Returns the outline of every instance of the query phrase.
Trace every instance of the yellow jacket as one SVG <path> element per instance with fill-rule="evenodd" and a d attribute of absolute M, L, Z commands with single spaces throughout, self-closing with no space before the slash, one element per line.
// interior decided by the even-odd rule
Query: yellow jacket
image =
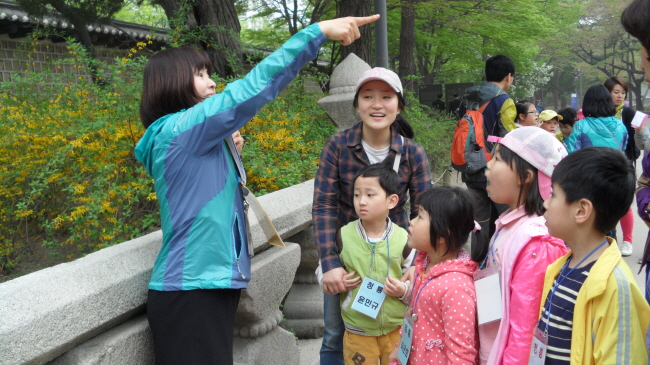
<path fill-rule="evenodd" d="M 648 364 L 648 356 L 645 341 L 650 322 L 650 308 L 637 284 L 629 266 L 624 262 L 615 240 L 610 239 L 610 245 L 593 266 L 577 297 L 574 312 L 571 348 L 571 365 L 616 364 L 644 365 Z M 540 315 L 547 296 L 562 267 L 570 256 L 571 251 L 548 267 L 545 276 L 544 291 L 540 307 Z"/>

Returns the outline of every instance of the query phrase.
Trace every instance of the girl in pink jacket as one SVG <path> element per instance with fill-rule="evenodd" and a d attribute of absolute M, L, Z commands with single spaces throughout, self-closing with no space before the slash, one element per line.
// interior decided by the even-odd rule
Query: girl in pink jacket
<path fill-rule="evenodd" d="M 551 176 L 554 168 L 567 153 L 561 143 L 552 135 L 537 127 L 523 127 L 512 131 L 500 140 L 493 157 L 489 162 L 485 174 L 488 180 L 487 192 L 495 203 L 509 204 L 510 209 L 503 213 L 496 222 L 496 230 L 488 249 L 488 253 L 475 276 L 477 295 L 481 364 L 527 364 L 534 330 L 539 314 L 539 305 L 543 290 L 544 277 L 547 266 L 569 251 L 562 241 L 549 235 L 545 224 L 543 203 L 551 194 Z"/>
<path fill-rule="evenodd" d="M 411 293 L 410 305 L 406 310 L 401 342 L 391 355 L 391 364 L 399 360 L 402 365 L 431 364 L 476 364 L 478 352 L 478 340 L 476 318 L 476 300 L 473 277 L 478 265 L 462 247 L 467 240 L 470 233 L 481 227 L 473 221 L 474 213 L 471 195 L 465 189 L 445 187 L 437 187 L 422 194 L 418 202 L 418 216 L 410 222 L 408 243 L 409 247 L 420 250 L 415 260 L 416 264 L 413 289 Z M 487 247 L 487 237 L 479 235 L 484 247 Z M 394 285 L 398 285 L 400 281 L 392 280 Z"/>

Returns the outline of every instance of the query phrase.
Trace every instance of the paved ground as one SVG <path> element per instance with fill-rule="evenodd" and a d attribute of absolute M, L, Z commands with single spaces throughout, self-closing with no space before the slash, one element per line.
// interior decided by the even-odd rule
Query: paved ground
<path fill-rule="evenodd" d="M 322 338 L 316 339 L 298 340 L 298 345 L 300 352 L 300 361 L 299 365 L 320 365 L 319 356 L 319 351 L 321 346 Z"/>
<path fill-rule="evenodd" d="M 633 245 L 634 249 L 633 253 L 630 257 L 626 257 L 625 260 L 635 275 L 639 271 L 640 265 L 638 262 L 642 255 L 648 232 L 648 226 L 641 220 L 636 212 L 636 200 L 632 206 L 634 212 L 635 222 L 633 233 Z M 639 286 L 643 291 L 645 287 L 645 274 L 642 273 L 636 276 Z M 641 158 L 637 162 L 637 176 L 641 175 Z M 622 232 L 619 225 L 617 231 L 618 239 L 622 241 Z"/>
<path fill-rule="evenodd" d="M 626 257 L 625 260 L 635 275 L 639 271 L 640 265 L 638 262 L 642 255 L 648 231 L 646 224 L 640 219 L 636 213 L 636 202 L 633 206 L 635 221 L 633 236 L 633 245 L 634 249 L 633 253 L 630 257 Z M 322 339 L 312 339 L 310 340 L 299 340 L 298 345 L 300 352 L 300 365 L 319 365 L 319 352 Z M 644 277 L 645 279 L 645 273 L 636 275 L 637 282 L 642 291 L 645 287 Z M 455 185 L 460 183 L 455 172 L 453 172 L 449 181 Z M 618 239 L 622 241 L 622 232 L 619 225 L 617 231 Z M 637 169 L 637 175 L 641 174 L 640 165 L 641 160 L 638 160 L 639 165 Z"/>

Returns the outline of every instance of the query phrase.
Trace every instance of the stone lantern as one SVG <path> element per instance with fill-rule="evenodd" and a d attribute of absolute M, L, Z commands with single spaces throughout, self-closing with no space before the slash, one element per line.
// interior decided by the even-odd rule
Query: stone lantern
<path fill-rule="evenodd" d="M 351 53 L 335 68 L 330 79 L 330 95 L 320 99 L 318 103 L 326 112 L 332 121 L 340 131 L 351 127 L 360 121 L 357 113 L 353 106 L 353 99 L 357 82 L 363 73 L 371 68 L 368 64 L 353 53 Z"/>

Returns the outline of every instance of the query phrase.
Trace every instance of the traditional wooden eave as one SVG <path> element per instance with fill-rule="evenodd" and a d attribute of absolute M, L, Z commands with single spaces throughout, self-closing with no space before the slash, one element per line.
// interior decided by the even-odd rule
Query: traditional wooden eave
<path fill-rule="evenodd" d="M 122 49 L 131 48 L 138 42 L 148 41 L 150 35 L 152 43 L 146 47 L 155 50 L 167 45 L 168 35 L 166 29 L 155 29 L 145 25 L 113 20 L 107 25 L 91 25 L 87 26 L 92 41 L 95 46 L 103 46 Z M 69 33 L 75 27 L 66 21 L 58 12 L 52 11 L 46 16 L 40 19 L 31 17 L 13 1 L 7 0 L 0 0 L 0 34 L 7 34 L 11 39 L 22 38 L 38 27 L 48 26 Z M 63 42 L 64 38 L 54 36 L 50 38 L 52 42 Z"/>

